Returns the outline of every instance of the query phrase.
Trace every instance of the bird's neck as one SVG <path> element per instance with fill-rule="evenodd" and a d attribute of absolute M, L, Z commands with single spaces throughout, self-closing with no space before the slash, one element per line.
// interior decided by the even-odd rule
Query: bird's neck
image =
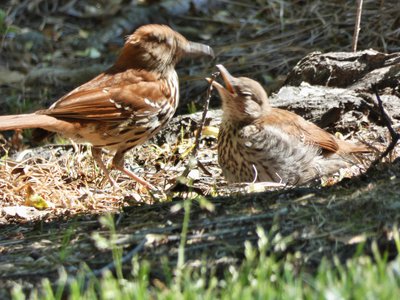
<path fill-rule="evenodd" d="M 248 120 L 241 118 L 236 118 L 226 114 L 225 115 L 225 111 L 222 117 L 222 123 L 226 124 L 225 125 L 238 130 L 243 127 L 251 124 L 252 122 L 249 120 Z"/>
<path fill-rule="evenodd" d="M 151 72 L 157 72 L 165 75 L 169 73 L 174 70 L 175 64 L 172 59 L 168 55 L 166 52 L 163 56 L 161 55 L 156 55 L 152 52 L 148 51 L 144 48 L 135 46 L 134 45 L 126 44 L 122 50 L 116 62 L 113 67 L 114 70 L 119 71 L 123 71 L 127 69 L 132 69 L 143 70 Z"/>

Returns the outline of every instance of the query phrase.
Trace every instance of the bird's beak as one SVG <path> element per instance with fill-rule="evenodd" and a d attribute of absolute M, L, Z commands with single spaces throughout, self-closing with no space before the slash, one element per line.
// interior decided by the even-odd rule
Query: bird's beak
<path fill-rule="evenodd" d="M 221 95 L 231 95 L 235 94 L 235 92 L 233 86 L 235 78 L 230 74 L 224 66 L 220 64 L 216 66 L 219 70 L 225 85 L 225 87 L 219 83 L 215 81 L 213 81 L 209 78 L 206 78 L 207 81 L 212 84 L 213 87 L 216 88 Z"/>
<path fill-rule="evenodd" d="M 185 48 L 184 53 L 184 55 L 189 57 L 204 56 L 209 56 L 213 58 L 215 57 L 213 49 L 209 46 L 204 44 L 192 42 L 188 42 L 188 43 Z"/>

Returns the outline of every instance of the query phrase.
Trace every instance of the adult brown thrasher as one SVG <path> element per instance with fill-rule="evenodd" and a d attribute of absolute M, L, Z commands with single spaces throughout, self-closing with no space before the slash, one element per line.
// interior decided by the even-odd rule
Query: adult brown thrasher
<path fill-rule="evenodd" d="M 271 107 L 266 92 L 259 83 L 249 78 L 243 77 L 235 78 L 221 65 L 217 65 L 226 87 L 213 80 L 212 85 L 216 88 L 222 100 L 223 116 L 218 139 L 218 161 L 227 180 L 233 182 L 273 181 L 291 185 L 303 184 L 322 175 L 334 173 L 340 168 L 348 165 L 352 160 L 351 153 L 364 152 L 370 152 L 364 145 L 354 144 L 340 140 L 314 124 L 289 111 Z"/>
<path fill-rule="evenodd" d="M 139 144 L 143 143 L 158 132 L 174 116 L 179 100 L 179 84 L 175 66 L 182 57 L 189 56 L 206 55 L 214 57 L 213 51 L 209 46 L 189 41 L 180 34 L 165 25 L 150 24 L 140 27 L 128 37 L 124 46 L 114 65 L 106 71 L 62 97 L 47 109 L 28 114 L 4 116 L 0 116 L 0 131 L 6 130 L 32 128 L 40 128 L 53 132 L 59 133 L 78 142 L 88 142 L 92 144 L 92 155 L 111 183 L 116 187 L 116 183 L 111 177 L 101 158 L 101 149 L 105 148 L 115 152 L 112 162 L 112 167 L 123 172 L 133 179 L 150 189 L 155 189 L 154 186 L 124 167 L 124 154 L 129 150 Z"/>

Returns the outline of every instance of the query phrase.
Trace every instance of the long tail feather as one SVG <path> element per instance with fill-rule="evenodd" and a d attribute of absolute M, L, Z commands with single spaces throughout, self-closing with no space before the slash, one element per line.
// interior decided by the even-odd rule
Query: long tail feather
<path fill-rule="evenodd" d="M 60 120 L 51 116 L 32 113 L 33 114 L 8 115 L 4 116 L 0 116 L 0 131 L 20 129 L 37 128 L 41 128 L 53 132 L 59 132 L 68 133 L 69 130 L 73 129 L 74 125 L 71 123 L 66 121 Z"/>
<path fill-rule="evenodd" d="M 365 153 L 373 151 L 368 147 L 365 145 L 358 143 L 351 143 L 346 141 L 338 140 L 337 139 L 337 143 L 338 143 L 342 153 Z"/>

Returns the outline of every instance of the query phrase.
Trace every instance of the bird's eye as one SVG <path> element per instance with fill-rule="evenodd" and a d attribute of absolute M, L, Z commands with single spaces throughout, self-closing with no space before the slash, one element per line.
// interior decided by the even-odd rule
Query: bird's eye
<path fill-rule="evenodd" d="M 252 96 L 252 93 L 248 91 L 240 91 L 240 93 L 238 93 L 242 96 Z"/>

